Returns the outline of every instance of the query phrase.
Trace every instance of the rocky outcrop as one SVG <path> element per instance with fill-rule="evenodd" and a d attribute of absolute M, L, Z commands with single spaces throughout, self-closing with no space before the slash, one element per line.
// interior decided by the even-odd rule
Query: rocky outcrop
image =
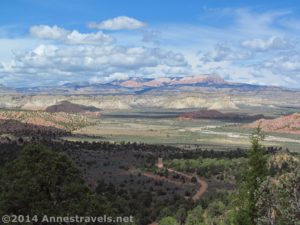
<path fill-rule="evenodd" d="M 62 112 L 57 113 L 53 113 L 38 111 L 0 111 L 0 120 L 7 121 L 11 120 L 20 122 L 26 124 L 37 125 L 35 126 L 51 127 L 64 130 L 72 131 L 88 125 L 92 124 L 88 118 L 82 115 L 71 114 Z"/>
<path fill-rule="evenodd" d="M 261 127 L 264 131 L 273 132 L 279 132 L 295 134 L 300 134 L 300 113 L 295 113 L 286 116 L 282 116 L 278 118 L 274 119 L 260 119 L 256 121 L 245 126 L 245 127 L 250 128 L 254 128 Z"/>
<path fill-rule="evenodd" d="M 35 125 L 37 124 L 26 123 L 15 120 L 0 120 L 0 133 L 2 134 L 23 135 L 27 136 L 38 135 L 45 135 L 50 136 L 54 135 L 59 136 L 67 135 L 69 133 L 64 129 L 60 129 L 56 127 L 51 126 Z"/>

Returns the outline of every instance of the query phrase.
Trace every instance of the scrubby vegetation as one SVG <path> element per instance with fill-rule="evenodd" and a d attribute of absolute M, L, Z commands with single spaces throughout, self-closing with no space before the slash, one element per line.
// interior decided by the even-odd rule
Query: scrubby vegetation
<path fill-rule="evenodd" d="M 238 177 L 240 173 L 240 169 L 244 166 L 246 162 L 246 158 L 243 157 L 231 159 L 225 158 L 218 159 L 214 158 L 203 158 L 201 157 L 197 159 L 174 159 L 167 162 L 166 165 L 169 167 L 174 168 L 179 171 L 182 171 L 192 173 L 196 172 L 199 176 L 207 178 L 213 178 L 221 180 L 234 181 L 235 177 Z"/>
<path fill-rule="evenodd" d="M 6 164 L 2 169 L 0 175 L 0 215 L 37 215 L 39 219 L 44 215 L 49 215 L 63 216 L 70 215 L 95 216 L 107 213 L 113 215 L 114 211 L 107 199 L 99 195 L 95 195 L 84 183 L 79 171 L 67 157 L 66 155 L 54 152 L 42 145 L 29 145 L 24 148 L 16 159 Z M 38 222 L 29 222 L 28 224 L 41 224 Z"/>
<path fill-rule="evenodd" d="M 253 134 L 251 138 L 252 147 L 246 158 L 239 158 L 230 160 L 222 159 L 209 159 L 205 158 L 191 159 L 174 159 L 169 161 L 167 165 L 182 171 L 195 172 L 210 179 L 218 179 L 221 175 L 223 182 L 230 181 L 226 175 L 232 176 L 237 184 L 237 189 L 232 191 L 226 190 L 218 191 L 213 194 L 208 193 L 200 202 L 196 207 L 188 211 L 184 225 L 204 225 L 208 224 L 225 225 L 293 225 L 300 224 L 300 162 L 299 157 L 291 154 L 287 151 L 281 151 L 270 153 L 261 145 L 264 135 L 259 127 Z"/>
<path fill-rule="evenodd" d="M 263 133 L 259 129 L 251 137 L 252 148 L 247 152 L 239 149 L 226 152 L 196 149 L 192 150 L 185 150 L 174 147 L 159 145 L 150 145 L 139 143 L 74 142 L 45 139 L 34 139 L 1 143 L 0 158 L 0 214 L 45 214 L 64 215 L 68 214 L 99 215 L 105 214 L 123 216 L 134 215 L 136 225 L 147 225 L 153 222 L 169 225 L 179 224 L 188 225 L 299 225 L 300 167 L 300 161 L 297 155 L 274 148 L 266 148 L 260 144 L 263 139 Z M 208 190 L 199 201 L 193 201 L 191 197 L 198 187 L 197 180 L 197 175 L 208 182 Z M 183 179 L 178 174 L 170 172 L 167 168 L 175 169 L 188 175 L 192 179 Z M 165 168 L 156 169 L 157 158 L 163 158 Z"/>
<path fill-rule="evenodd" d="M 27 124 L 46 127 L 50 127 L 54 128 L 68 131 L 72 131 L 86 126 L 94 124 L 93 122 L 83 115 L 76 114 L 72 114 L 63 112 L 52 113 L 40 111 L 20 111 L 4 110 L 0 110 L 0 120 L 8 121 L 11 120 L 17 121 L 22 123 Z M 6 131 L 1 131 L 4 132 Z"/>

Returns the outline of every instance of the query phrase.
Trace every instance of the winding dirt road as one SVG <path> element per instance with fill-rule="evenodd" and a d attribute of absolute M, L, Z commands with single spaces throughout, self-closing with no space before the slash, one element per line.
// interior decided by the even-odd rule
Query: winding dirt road
<path fill-rule="evenodd" d="M 193 195 L 192 199 L 195 201 L 199 200 L 207 190 L 208 189 L 208 185 L 207 182 L 201 179 L 200 179 L 198 175 L 193 175 L 196 177 L 197 181 L 197 182 L 200 186 L 197 192 Z M 185 177 L 189 179 L 191 179 L 193 176 L 177 171 L 169 168 L 166 169 L 170 172 L 172 172 Z"/>
<path fill-rule="evenodd" d="M 198 185 L 200 186 L 196 193 L 193 195 L 192 199 L 193 201 L 197 201 L 200 200 L 203 195 L 207 190 L 208 189 L 208 185 L 207 182 L 202 179 L 200 179 L 198 175 L 191 175 L 180 172 L 173 169 L 167 168 L 168 171 L 179 175 L 185 177 L 189 179 L 192 179 L 193 176 L 196 177 Z M 181 185 L 182 183 L 179 181 L 175 181 L 169 178 L 160 176 L 149 172 L 144 172 L 143 175 L 153 179 L 162 180 L 169 181 L 167 182 L 173 183 L 177 185 Z"/>
<path fill-rule="evenodd" d="M 193 175 L 196 177 L 197 181 L 197 182 L 200 186 L 197 192 L 193 195 L 192 199 L 193 201 L 197 201 L 200 200 L 203 195 L 207 190 L 208 189 L 208 185 L 207 182 L 202 179 L 200 179 L 198 175 Z M 177 184 L 181 182 L 171 180 L 170 178 L 163 177 L 159 177 L 161 176 L 150 173 L 145 173 L 142 175 L 144 175 L 151 178 L 163 180 L 166 180 L 170 182 Z M 172 172 L 185 177 L 189 179 L 190 179 L 194 176 L 177 171 L 173 169 L 168 168 L 166 169 L 170 172 Z M 152 222 L 154 223 L 148 224 L 151 225 L 160 225 L 156 222 Z"/>

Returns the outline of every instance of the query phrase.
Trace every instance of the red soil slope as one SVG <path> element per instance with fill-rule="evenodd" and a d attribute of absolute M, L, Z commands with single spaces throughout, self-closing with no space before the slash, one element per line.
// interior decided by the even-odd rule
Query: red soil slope
<path fill-rule="evenodd" d="M 247 125 L 245 127 L 251 128 L 255 128 L 259 126 L 265 131 L 272 132 L 279 132 L 295 134 L 300 134 L 300 113 L 296 113 L 289 115 L 280 117 L 275 119 L 261 119 Z"/>

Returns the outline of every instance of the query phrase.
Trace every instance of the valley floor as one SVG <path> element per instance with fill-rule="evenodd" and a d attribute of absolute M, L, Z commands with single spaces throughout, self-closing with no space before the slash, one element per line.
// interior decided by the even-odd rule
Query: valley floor
<path fill-rule="evenodd" d="M 114 116 L 113 114 L 99 118 L 94 125 L 86 126 L 75 131 L 74 133 L 80 136 L 74 137 L 65 137 L 66 140 L 95 141 L 95 140 L 117 142 L 140 142 L 154 144 L 164 144 L 189 148 L 193 148 L 200 146 L 203 148 L 210 148 L 224 150 L 234 148 L 248 148 L 250 135 L 253 129 L 243 127 L 247 122 L 234 121 L 210 119 L 184 120 L 180 120 L 172 114 L 157 112 L 156 114 L 152 112 L 145 116 L 145 112 L 139 113 L 126 112 L 125 114 Z M 292 151 L 300 151 L 300 136 L 294 134 L 267 132 L 264 145 L 269 146 L 273 146 L 287 148 Z M 85 135 L 81 138 L 80 135 Z M 86 137 L 86 135 L 93 137 Z"/>

